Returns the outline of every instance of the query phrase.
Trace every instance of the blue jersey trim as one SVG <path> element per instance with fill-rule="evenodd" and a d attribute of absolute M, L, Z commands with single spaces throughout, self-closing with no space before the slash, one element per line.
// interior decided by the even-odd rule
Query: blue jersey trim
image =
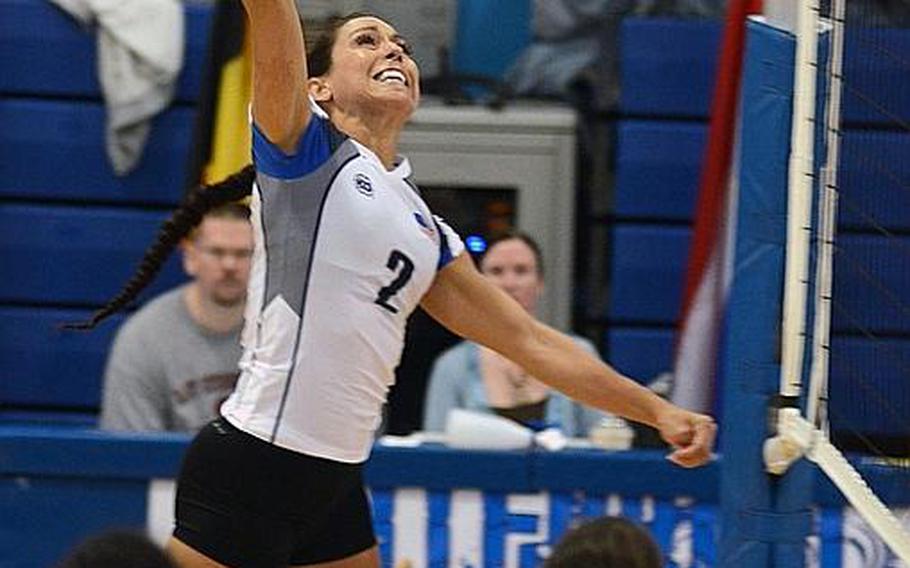
<path fill-rule="evenodd" d="M 252 150 L 254 163 L 257 170 L 277 179 L 294 179 L 302 177 L 316 170 L 329 159 L 335 147 L 331 124 L 326 120 L 314 114 L 310 119 L 306 129 L 300 137 L 295 152 L 288 155 L 280 148 L 268 140 L 254 122 L 252 128 Z"/>
<path fill-rule="evenodd" d="M 439 223 L 434 220 L 434 224 L 440 237 L 440 254 L 437 266 L 437 271 L 440 270 L 454 260 L 452 253 L 448 244 L 448 240 Z"/>

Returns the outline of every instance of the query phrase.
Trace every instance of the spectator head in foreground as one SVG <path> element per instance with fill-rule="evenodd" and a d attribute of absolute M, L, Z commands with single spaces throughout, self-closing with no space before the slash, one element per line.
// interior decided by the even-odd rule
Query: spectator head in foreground
<path fill-rule="evenodd" d="M 660 550 L 653 539 L 645 529 L 626 519 L 617 517 L 603 517 L 585 523 L 570 530 L 565 534 L 555 547 L 552 554 L 545 564 L 545 568 L 661 568 L 663 564 Z"/>
<path fill-rule="evenodd" d="M 58 566 L 58 568 L 176 568 L 162 549 L 142 534 L 126 531 L 109 531 L 88 538 L 75 547 Z"/>

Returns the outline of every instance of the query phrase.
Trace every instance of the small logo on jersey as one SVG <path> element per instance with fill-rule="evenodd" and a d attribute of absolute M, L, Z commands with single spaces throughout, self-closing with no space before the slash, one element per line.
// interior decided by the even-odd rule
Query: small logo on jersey
<path fill-rule="evenodd" d="M 414 217 L 422 232 L 427 236 L 431 238 L 434 236 L 434 231 L 432 226 L 420 212 L 414 212 Z"/>
<path fill-rule="evenodd" d="M 358 192 L 365 196 L 373 198 L 374 192 L 372 182 L 369 177 L 363 174 L 359 173 L 354 176 L 354 182 Z"/>

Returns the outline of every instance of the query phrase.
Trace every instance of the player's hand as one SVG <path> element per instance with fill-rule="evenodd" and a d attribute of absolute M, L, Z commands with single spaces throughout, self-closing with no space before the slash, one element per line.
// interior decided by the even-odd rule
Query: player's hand
<path fill-rule="evenodd" d="M 713 419 L 707 415 L 690 412 L 669 404 L 665 410 L 658 419 L 658 428 L 661 436 L 674 450 L 666 457 L 675 464 L 689 468 L 703 465 L 711 460 L 716 434 L 717 427 Z"/>

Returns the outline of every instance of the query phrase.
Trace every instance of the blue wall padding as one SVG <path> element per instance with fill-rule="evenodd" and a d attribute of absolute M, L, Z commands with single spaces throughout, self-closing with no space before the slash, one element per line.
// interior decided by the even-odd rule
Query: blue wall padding
<path fill-rule="evenodd" d="M 839 207 L 839 226 L 844 227 L 871 230 L 874 223 L 892 230 L 910 230 L 910 166 L 910 133 L 861 130 L 846 130 L 842 138 L 841 159 L 838 182 L 840 192 Z"/>
<path fill-rule="evenodd" d="M 536 454 L 533 482 L 552 491 L 580 489 L 594 492 L 607 485 L 620 494 L 629 495 L 649 494 L 656 498 L 686 495 L 700 501 L 713 501 L 716 497 L 717 481 L 720 467 L 714 463 L 695 469 L 683 470 L 663 459 L 663 451 L 640 450 L 635 452 L 620 452 L 612 454 L 607 468 L 603 455 L 596 452 L 552 452 L 540 451 Z"/>
<path fill-rule="evenodd" d="M 105 151 L 105 126 L 104 109 L 101 103 L 81 102 L 32 101 L 8 99 L 0 101 L 0 154 L 3 158 L 0 162 L 0 196 L 39 199 L 45 198 L 84 201 L 114 201 L 122 203 L 150 203 L 171 205 L 179 201 L 183 194 L 195 112 L 188 108 L 174 108 L 155 118 L 149 140 L 138 168 L 126 178 L 115 177 Z"/>
<path fill-rule="evenodd" d="M 97 427 L 98 419 L 97 409 L 76 409 L 68 408 L 60 410 L 47 410 L 43 408 L 27 407 L 12 407 L 0 411 L 0 424 L 6 426 L 43 427 L 47 426 L 81 428 L 89 429 Z"/>
<path fill-rule="evenodd" d="M 453 70 L 458 73 L 482 76 L 500 80 L 506 71 L 516 60 L 531 41 L 531 0 L 515 0 L 490 2 L 489 0 L 460 0 L 458 4 L 457 23 L 454 46 L 451 54 Z"/>
<path fill-rule="evenodd" d="M 685 227 L 622 224 L 615 228 L 611 262 L 612 284 L 610 291 L 609 312 L 608 317 L 615 322 L 663 323 L 668 324 L 675 322 L 679 316 L 682 288 L 681 276 L 686 264 L 691 230 Z"/>
<path fill-rule="evenodd" d="M 843 105 L 844 109 L 844 122 L 849 123 L 875 123 L 889 126 L 895 130 L 904 130 L 896 121 L 901 120 L 905 125 L 910 119 L 910 84 L 907 80 L 907 56 L 910 51 L 910 29 L 878 27 L 864 28 L 860 26 L 852 27 L 849 22 L 846 27 L 845 46 Z"/>
<path fill-rule="evenodd" d="M 861 330 L 874 333 L 884 332 L 910 334 L 910 268 L 907 260 L 910 249 L 910 236 L 855 235 L 846 233 L 837 240 L 837 253 L 834 257 L 833 326 L 835 330 L 857 332 Z"/>
<path fill-rule="evenodd" d="M 691 220 L 695 204 L 707 131 L 704 124 L 683 122 L 626 120 L 618 122 L 616 163 L 615 216 L 620 217 L 677 220 Z"/>
<path fill-rule="evenodd" d="M 621 91 L 620 110 L 622 114 L 673 117 L 708 117 L 713 92 L 715 71 L 722 28 L 721 23 L 715 20 L 698 20 L 629 18 L 623 21 L 620 40 Z"/>
<path fill-rule="evenodd" d="M 91 313 L 84 310 L 71 310 L 0 307 L 0 405 L 28 406 L 81 407 L 90 410 L 99 406 L 101 380 L 108 349 L 122 316 L 115 316 L 91 332 L 61 331 L 56 326 L 62 322 L 85 320 Z"/>
<path fill-rule="evenodd" d="M 778 346 L 784 257 L 786 197 L 793 81 L 794 39 L 788 34 L 753 21 L 748 24 L 741 107 L 742 113 L 738 212 L 733 281 L 729 299 L 723 356 L 723 423 L 721 435 L 721 449 L 725 457 L 721 478 L 722 528 L 720 565 L 747 568 L 767 568 L 775 551 L 770 543 L 750 538 L 751 527 L 742 524 L 744 512 L 774 511 L 774 494 L 770 478 L 763 473 L 762 444 L 767 435 L 767 406 L 769 398 L 777 392 L 779 371 Z M 797 475 L 804 482 L 801 470 Z M 807 500 L 812 491 L 805 491 Z"/>
<path fill-rule="evenodd" d="M 658 374 L 672 369 L 673 361 L 674 329 L 670 327 L 662 328 L 627 328 L 612 326 L 607 335 L 607 344 L 606 351 L 610 364 L 622 372 L 638 380 L 646 382 L 652 379 Z"/>
<path fill-rule="evenodd" d="M 910 419 L 910 388 L 906 385 L 910 374 L 910 338 L 893 338 L 835 337 L 832 341 L 829 392 L 829 417 L 833 430 L 882 434 L 897 436 L 906 436 Z"/>
<path fill-rule="evenodd" d="M 66 96 L 100 98 L 100 87 L 97 72 L 96 54 L 97 34 L 96 28 L 83 29 L 76 20 L 46 0 L 3 0 L 0 4 L 0 93 L 23 96 Z M 186 3 L 185 8 L 185 43 L 184 64 L 177 89 L 176 101 L 186 103 L 193 103 L 198 99 L 209 36 L 211 6 L 200 3 Z"/>
<path fill-rule="evenodd" d="M 89 480 L 76 478 L 28 478 L 4 476 L 0 478 L 0 508 L 3 512 L 3 522 L 8 530 L 0 531 L 0 565 L 11 568 L 49 566 L 56 566 L 69 549 L 86 538 L 111 529 L 142 531 L 146 526 L 147 494 L 148 479 Z M 40 535 L 41 546 L 30 545 L 21 535 Z"/>
<path fill-rule="evenodd" d="M 370 485 L 376 487 L 398 486 L 405 478 L 408 485 L 442 489 L 456 484 L 463 487 L 490 487 L 505 491 L 532 491 L 533 487 L 528 465 L 518 458 L 524 454 L 520 451 L 492 452 L 452 451 L 440 446 L 425 446 L 420 453 L 412 449 L 388 447 L 382 448 L 382 454 L 393 459 L 376 459 L 376 451 L 366 466 L 365 474 Z M 461 467 L 469 458 L 473 460 L 470 468 Z"/>
<path fill-rule="evenodd" d="M 100 305 L 116 293 L 132 274 L 146 248 L 152 240 L 166 214 L 152 211 L 103 208 L 48 207 L 0 204 L 0 266 L 5 277 L 0 280 L 0 302 Z M 165 265 L 163 272 L 142 298 L 161 292 L 184 280 L 177 253 Z"/>

